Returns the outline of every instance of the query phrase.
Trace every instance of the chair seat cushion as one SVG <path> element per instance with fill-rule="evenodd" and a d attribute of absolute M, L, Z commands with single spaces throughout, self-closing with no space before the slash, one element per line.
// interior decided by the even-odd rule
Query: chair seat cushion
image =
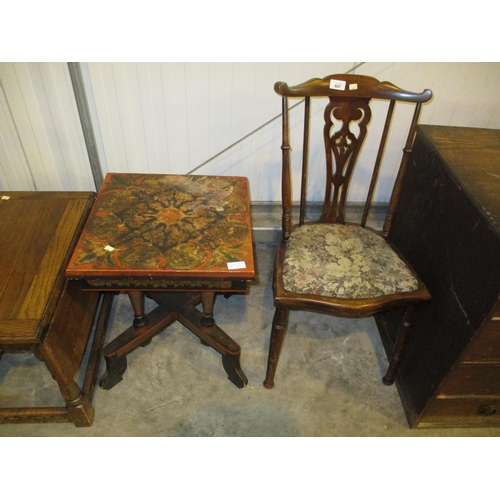
<path fill-rule="evenodd" d="M 372 298 L 417 290 L 418 283 L 404 263 L 382 237 L 369 230 L 359 226 L 335 224 L 315 224 L 313 225 L 303 225 L 293 231 L 288 241 L 283 268 L 283 283 L 286 290 L 291 292 L 349 299 Z"/>

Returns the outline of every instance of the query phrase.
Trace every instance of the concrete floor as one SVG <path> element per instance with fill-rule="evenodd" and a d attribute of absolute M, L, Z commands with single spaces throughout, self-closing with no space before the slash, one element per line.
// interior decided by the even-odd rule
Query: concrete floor
<path fill-rule="evenodd" d="M 373 319 L 349 320 L 309 313 L 291 313 L 288 333 L 278 368 L 275 388 L 267 391 L 262 385 L 266 369 L 268 344 L 273 313 L 271 282 L 275 245 L 258 245 L 256 254 L 258 278 L 246 295 L 218 296 L 215 305 L 216 322 L 239 343 L 242 349 L 241 363 L 250 383 L 243 389 L 237 389 L 227 378 L 218 353 L 200 343 L 197 338 L 177 322 L 155 337 L 149 346 L 138 349 L 128 356 L 129 365 L 122 381 L 109 391 L 97 387 L 94 400 L 96 413 L 93 427 L 77 428 L 72 424 L 9 424 L 0 426 L 0 436 L 263 436 L 318 437 L 351 436 L 500 436 L 500 428 L 409 430 L 396 388 L 384 386 L 381 381 L 387 362 Z M 63 405 L 57 386 L 40 362 L 30 355 L 5 354 L 0 364 L 0 405 Z M 106 343 L 128 327 L 133 317 L 127 296 L 121 294 L 115 301 Z"/>

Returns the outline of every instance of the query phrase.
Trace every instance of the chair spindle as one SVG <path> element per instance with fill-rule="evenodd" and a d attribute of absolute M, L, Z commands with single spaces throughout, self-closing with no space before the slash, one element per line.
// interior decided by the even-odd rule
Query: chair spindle
<path fill-rule="evenodd" d="M 388 109 L 381 140 L 372 174 L 371 180 L 368 192 L 360 225 L 365 227 L 373 196 L 377 182 L 381 163 L 384 151 L 395 105 L 395 100 L 391 100 Z"/>

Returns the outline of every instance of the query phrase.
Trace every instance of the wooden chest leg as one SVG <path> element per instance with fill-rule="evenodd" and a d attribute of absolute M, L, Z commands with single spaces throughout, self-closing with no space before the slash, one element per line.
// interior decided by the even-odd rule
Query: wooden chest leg
<path fill-rule="evenodd" d="M 53 377 L 59 385 L 60 391 L 66 402 L 66 406 L 69 418 L 77 426 L 92 426 L 94 415 L 94 410 L 89 399 L 84 397 L 83 393 L 77 383 L 70 377 L 66 375 L 51 350 L 43 344 L 40 349 L 40 353 L 48 369 L 51 373 Z"/>
<path fill-rule="evenodd" d="M 68 415 L 73 424 L 78 427 L 87 427 L 92 426 L 93 421 L 95 412 L 89 397 L 86 396 L 82 398 L 78 398 L 77 401 L 67 402 L 66 407 Z"/>

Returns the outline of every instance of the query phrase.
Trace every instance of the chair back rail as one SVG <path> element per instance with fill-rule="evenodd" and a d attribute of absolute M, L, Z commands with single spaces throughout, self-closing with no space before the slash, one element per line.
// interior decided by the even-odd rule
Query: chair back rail
<path fill-rule="evenodd" d="M 283 82 L 276 82 L 275 91 L 282 96 L 282 192 L 283 214 L 282 220 L 283 238 L 288 240 L 292 229 L 292 185 L 290 169 L 289 98 L 304 98 L 304 122 L 302 167 L 300 197 L 299 226 L 305 223 L 310 129 L 311 97 L 323 97 L 328 99 L 324 114 L 324 127 L 323 132 L 326 157 L 326 177 L 325 194 L 322 212 L 318 222 L 329 223 L 344 223 L 348 192 L 351 179 L 366 136 L 367 128 L 371 118 L 370 102 L 374 99 L 388 101 L 388 107 L 377 155 L 373 167 L 360 224 L 365 226 L 373 198 L 394 112 L 396 101 L 415 103 L 415 110 L 406 140 L 401 163 L 396 178 L 383 228 L 382 234 L 385 238 L 389 233 L 394 212 L 398 202 L 408 159 L 410 155 L 422 103 L 431 99 L 432 95 L 431 90 L 425 90 L 421 93 L 414 93 L 403 90 L 388 82 L 380 82 L 374 78 L 361 75 L 331 75 L 321 79 L 315 78 L 296 86 L 289 86 Z M 345 81 L 345 90 L 330 88 L 332 81 Z M 358 129 L 357 135 L 351 129 L 351 124 L 356 124 Z"/>

